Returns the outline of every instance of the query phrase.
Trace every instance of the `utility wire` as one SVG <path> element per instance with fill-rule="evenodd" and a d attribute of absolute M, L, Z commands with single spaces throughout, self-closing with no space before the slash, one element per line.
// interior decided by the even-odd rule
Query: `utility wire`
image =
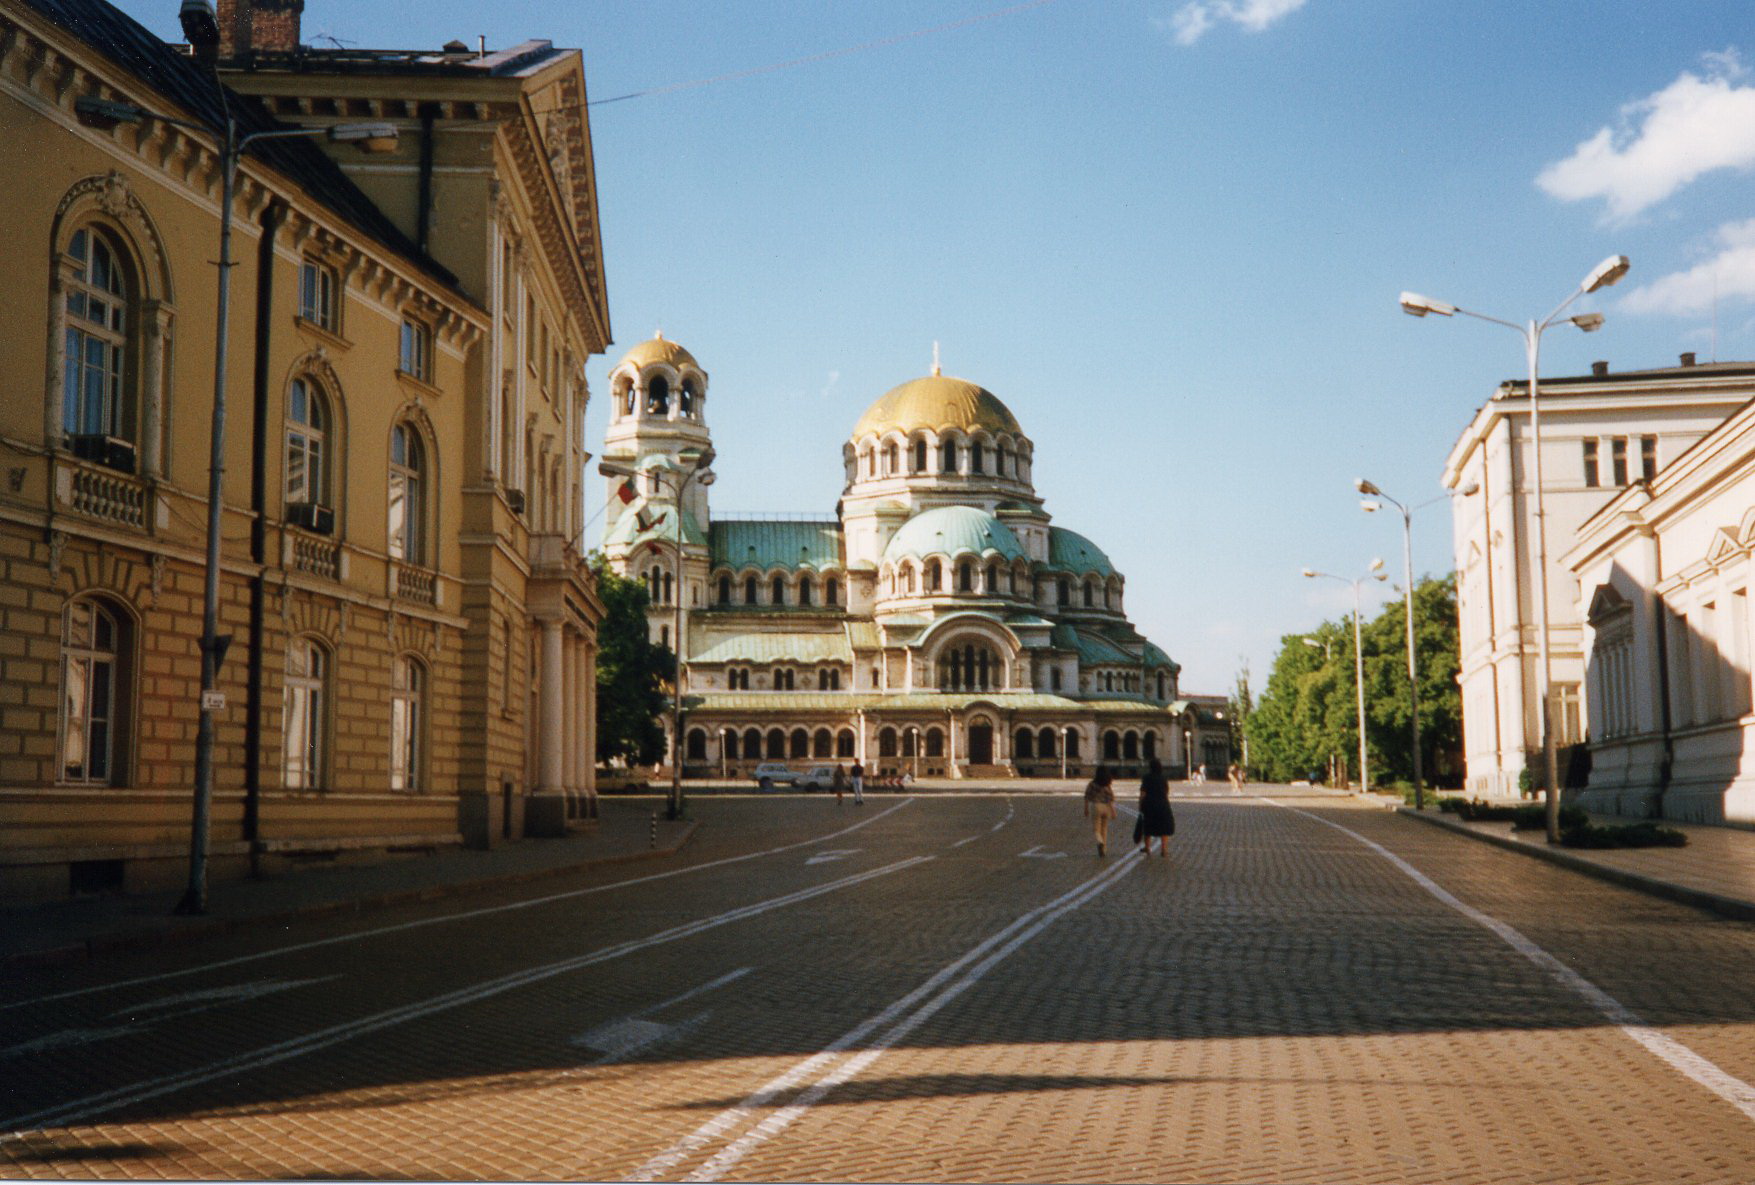
<path fill-rule="evenodd" d="M 1045 6 L 1055 0 L 1028 0 L 1028 2 L 943 24 L 798 58 L 725 74 L 636 91 L 607 98 L 589 101 L 586 106 L 598 106 L 745 79 L 871 50 L 892 46 L 911 40 L 951 31 Z"/>

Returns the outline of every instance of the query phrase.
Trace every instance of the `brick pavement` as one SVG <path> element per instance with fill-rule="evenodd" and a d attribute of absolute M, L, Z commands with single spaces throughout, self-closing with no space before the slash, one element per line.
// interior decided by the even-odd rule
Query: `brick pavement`
<path fill-rule="evenodd" d="M 513 886 L 468 899 L 499 914 L 445 922 L 463 902 L 401 905 L 370 924 L 433 923 L 278 957 L 269 948 L 326 934 L 334 920 L 306 920 L 283 936 L 232 934 L 196 952 L 157 950 L 82 967 L 83 983 L 257 951 L 260 964 L 177 982 L 182 998 L 248 981 L 275 993 L 201 1012 L 199 1025 L 152 1025 L 171 989 L 143 984 L 0 1014 L 12 1031 L 42 1035 L 130 1023 L 142 1031 L 26 1056 L 0 1049 L 14 1078 L 5 1114 L 26 1086 L 50 1102 L 237 1055 L 387 1008 L 408 1008 L 510 974 L 529 982 L 276 1064 L 250 1064 L 206 1082 L 0 1142 L 0 1169 L 29 1176 L 355 1176 L 621 1178 L 892 1007 L 1033 910 L 1116 868 L 1115 882 L 995 963 L 895 1044 L 878 1052 L 876 1030 L 846 1050 L 878 1055 L 716 1175 L 728 1180 L 1745 1181 L 1755 1177 L 1752 1118 L 1657 1060 L 1580 997 L 1348 835 L 1290 810 L 1215 795 L 1179 801 L 1173 859 L 1095 859 L 1075 801 L 1016 796 L 878 799 L 861 813 L 818 799 L 700 800 L 703 829 L 658 880 L 616 887 L 659 868 L 585 870 L 541 885 L 550 901 L 525 907 Z M 1462 900 L 1513 927 L 1659 1029 L 1746 1082 L 1755 1081 L 1755 928 L 1598 883 L 1341 798 L 1286 794 L 1282 800 L 1387 847 Z M 529 978 L 529 970 L 865 875 L 925 852 L 933 859 L 572 972 Z M 748 1110 L 665 1175 L 684 1177 L 781 1112 L 820 1068 Z M 28 993 L 0 988 L 0 1007 Z"/>

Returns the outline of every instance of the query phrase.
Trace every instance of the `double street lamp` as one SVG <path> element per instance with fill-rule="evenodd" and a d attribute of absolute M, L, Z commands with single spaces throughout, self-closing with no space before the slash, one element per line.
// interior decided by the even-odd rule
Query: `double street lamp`
<path fill-rule="evenodd" d="M 121 124 L 163 123 L 213 136 L 220 159 L 222 181 L 214 362 L 214 390 L 211 415 L 202 634 L 199 643 L 202 659 L 201 696 L 196 748 L 196 767 L 188 887 L 175 909 L 178 914 L 199 915 L 207 910 L 207 854 L 209 843 L 215 737 L 214 715 L 223 709 L 223 697 L 217 687 L 218 672 L 231 638 L 218 634 L 218 613 L 228 349 L 232 222 L 237 173 L 242 156 L 251 145 L 271 139 L 322 136 L 335 143 L 348 143 L 369 154 L 394 151 L 399 130 L 391 123 L 342 123 L 323 128 L 279 127 L 244 132 L 226 101 L 224 87 L 215 85 L 224 121 L 211 123 L 170 116 L 133 104 L 87 96 L 75 101 L 75 114 L 85 125 L 109 130 Z M 198 0 L 185 0 L 183 17 L 200 16 L 205 6 Z"/>
<path fill-rule="evenodd" d="M 1360 477 L 1355 484 L 1357 491 L 1367 497 L 1360 503 L 1362 510 L 1370 514 L 1382 508 L 1377 498 L 1396 507 L 1403 519 L 1407 665 L 1410 684 L 1411 737 L 1416 809 L 1424 809 L 1423 759 L 1420 734 L 1418 676 L 1415 641 L 1414 590 L 1411 561 L 1411 517 L 1414 512 L 1445 499 L 1449 495 L 1441 495 L 1411 507 L 1390 496 L 1369 480 Z M 1462 491 L 1464 497 L 1478 491 L 1477 482 Z"/>
<path fill-rule="evenodd" d="M 1332 659 L 1332 648 L 1329 638 L 1307 635 L 1299 638 L 1303 645 L 1312 649 L 1321 649 L 1324 654 L 1324 669 Z M 1330 785 L 1336 780 L 1337 756 L 1331 751 L 1326 757 L 1328 771 L 1327 775 Z"/>
<path fill-rule="evenodd" d="M 1433 314 L 1449 317 L 1458 314 L 1510 328 L 1523 337 L 1526 351 L 1534 471 L 1538 582 L 1538 635 L 1540 674 L 1538 692 L 1543 749 L 1546 828 L 1548 843 L 1559 843 L 1559 801 L 1556 741 L 1553 725 L 1548 569 L 1538 377 L 1541 334 L 1561 323 L 1570 323 L 1586 333 L 1600 329 L 1604 322 L 1603 314 L 1592 312 L 1562 318 L 1561 314 L 1581 296 L 1618 283 L 1631 267 L 1626 255 L 1613 255 L 1600 262 L 1546 318 L 1519 323 L 1490 316 L 1405 291 L 1399 297 L 1403 311 L 1418 318 Z"/>
<path fill-rule="evenodd" d="M 1363 684 L 1362 648 L 1360 618 L 1361 586 L 1372 579 L 1381 582 L 1387 579 L 1381 559 L 1373 559 L 1365 575 L 1351 579 L 1307 568 L 1303 569 L 1303 577 L 1332 579 L 1351 586 L 1354 600 L 1353 625 L 1355 660 L 1356 703 L 1361 784 L 1361 793 L 1368 793 L 1370 789 L 1366 729 L 1366 719 Z"/>
<path fill-rule="evenodd" d="M 666 819 L 675 820 L 683 817 L 684 803 L 681 785 L 681 707 L 685 641 L 683 635 L 682 606 L 684 597 L 683 538 L 682 524 L 684 492 L 692 480 L 704 488 L 713 484 L 715 476 L 709 469 L 716 455 L 711 446 L 701 449 L 683 449 L 676 455 L 685 467 L 680 477 L 668 477 L 659 469 L 645 470 L 646 475 L 670 490 L 673 497 L 674 533 L 673 629 L 672 634 L 674 664 L 671 703 L 671 739 L 670 750 L 671 782 L 666 809 Z M 604 460 L 598 467 L 603 476 L 633 479 L 641 473 L 632 466 Z"/>

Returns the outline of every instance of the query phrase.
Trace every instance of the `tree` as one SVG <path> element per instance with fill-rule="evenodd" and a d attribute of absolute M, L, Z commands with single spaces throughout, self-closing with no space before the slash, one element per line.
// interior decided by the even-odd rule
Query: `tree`
<path fill-rule="evenodd" d="M 1246 772 L 1251 765 L 1247 724 L 1254 707 L 1254 703 L 1249 682 L 1249 670 L 1246 660 L 1239 671 L 1230 701 L 1230 741 L 1234 759 Z"/>
<path fill-rule="evenodd" d="M 1351 615 L 1303 634 L 1285 636 L 1260 699 L 1244 724 L 1254 766 L 1269 781 L 1309 777 L 1335 758 L 1347 778 L 1358 776 L 1353 765 L 1358 745 Z M 1422 579 L 1415 588 L 1416 635 L 1415 646 L 1419 674 L 1422 758 L 1430 778 L 1454 769 L 1461 746 L 1458 633 L 1454 577 Z M 1412 779 L 1412 762 L 1405 629 L 1405 602 L 1397 599 L 1361 627 L 1365 693 L 1367 746 L 1376 782 Z"/>
<path fill-rule="evenodd" d="M 607 610 L 599 629 L 597 675 L 597 758 L 601 761 L 620 758 L 630 763 L 649 764 L 658 761 L 664 753 L 665 737 L 662 718 L 669 704 L 666 686 L 674 671 L 674 656 L 670 649 L 651 643 L 647 615 L 649 596 L 644 584 L 615 575 L 601 555 L 594 553 L 590 561 L 597 580 L 597 591 Z"/>

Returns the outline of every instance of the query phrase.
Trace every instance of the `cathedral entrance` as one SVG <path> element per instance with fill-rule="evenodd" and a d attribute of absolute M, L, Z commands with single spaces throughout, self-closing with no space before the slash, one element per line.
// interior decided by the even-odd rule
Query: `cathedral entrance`
<path fill-rule="evenodd" d="M 993 730 L 991 724 L 983 721 L 970 724 L 968 731 L 969 763 L 973 765 L 993 765 Z"/>

